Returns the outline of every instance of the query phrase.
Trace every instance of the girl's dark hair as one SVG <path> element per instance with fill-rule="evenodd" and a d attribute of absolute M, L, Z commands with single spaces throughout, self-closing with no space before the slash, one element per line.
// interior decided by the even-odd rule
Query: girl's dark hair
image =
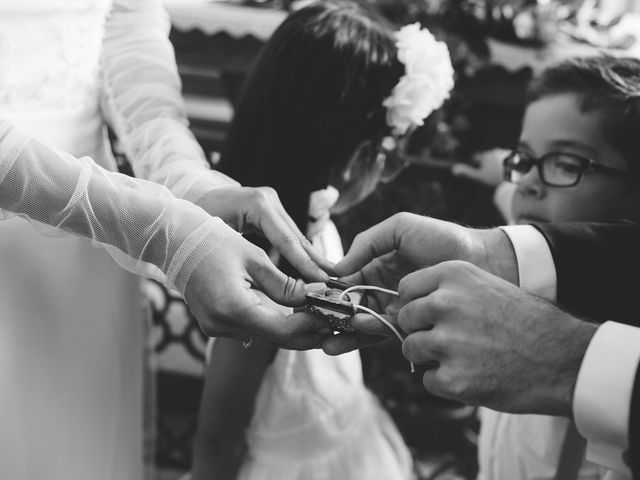
<path fill-rule="evenodd" d="M 257 58 L 241 93 L 220 162 L 220 169 L 246 186 L 271 186 L 277 191 L 285 208 L 303 232 L 306 228 L 309 197 L 311 192 L 328 186 L 330 167 L 343 165 L 360 142 L 366 139 L 377 140 L 388 134 L 383 104 L 404 71 L 398 60 L 392 28 L 380 17 L 365 6 L 354 2 L 326 1 L 312 4 L 290 14 L 274 33 Z"/>
<path fill-rule="evenodd" d="M 604 55 L 600 56 L 576 58 L 564 61 L 545 69 L 530 85 L 527 95 L 527 105 L 544 97 L 564 93 L 572 93 L 579 96 L 581 109 L 585 112 L 596 111 L 602 113 L 602 125 L 604 136 L 623 156 L 629 164 L 630 169 L 636 173 L 640 172 L 640 97 L 640 60 L 633 58 L 618 58 Z"/>

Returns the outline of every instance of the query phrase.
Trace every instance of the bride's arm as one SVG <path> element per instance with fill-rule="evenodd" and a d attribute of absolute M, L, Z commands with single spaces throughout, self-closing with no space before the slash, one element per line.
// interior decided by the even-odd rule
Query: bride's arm
<path fill-rule="evenodd" d="M 7 122 L 0 119 L 0 209 L 94 240 L 104 246 L 121 266 L 135 273 L 160 279 L 183 292 L 191 272 L 202 258 L 212 251 L 221 240 L 237 233 L 222 222 L 191 203 L 175 198 L 167 189 L 155 183 L 139 180 L 104 170 L 88 158 L 77 159 L 68 154 L 56 151 L 22 133 Z"/>
<path fill-rule="evenodd" d="M 237 230 L 247 229 L 262 232 L 279 251 L 307 278 L 315 280 L 326 280 L 327 276 L 319 268 L 329 271 L 334 266 L 315 252 L 283 207 L 276 193 L 270 189 L 241 188 L 234 180 L 209 168 L 202 150 L 189 130 L 173 49 L 168 39 L 169 22 L 159 0 L 114 0 L 105 28 L 101 59 L 102 83 L 102 106 L 104 114 L 115 131 L 137 176 L 165 185 L 178 197 L 198 204 L 211 214 L 219 217 Z"/>
<path fill-rule="evenodd" d="M 203 152 L 193 135 L 189 130 L 173 48 L 168 38 L 169 22 L 159 0 L 115 0 L 106 22 L 101 57 L 102 87 L 102 103 L 103 113 L 116 133 L 131 164 L 136 176 L 165 185 L 177 196 L 195 202 L 212 189 L 221 186 L 239 185 L 235 181 L 219 172 L 210 169 Z"/>
<path fill-rule="evenodd" d="M 281 273 L 269 260 L 268 256 L 218 219 L 210 216 L 202 209 L 186 201 L 177 199 L 163 186 L 104 170 L 88 158 L 77 159 L 70 155 L 55 151 L 20 132 L 7 122 L 0 120 L 0 213 L 8 212 L 92 239 L 105 247 L 120 264 L 136 273 L 150 275 L 150 266 L 172 286 L 182 292 L 204 331 L 211 335 L 257 335 L 272 339 L 276 343 L 296 348 L 316 347 L 325 336 L 317 333 L 325 325 L 316 318 L 302 314 L 289 317 L 264 306 L 252 289 L 261 290 L 280 304 L 297 305 L 304 303 L 304 285 Z"/>

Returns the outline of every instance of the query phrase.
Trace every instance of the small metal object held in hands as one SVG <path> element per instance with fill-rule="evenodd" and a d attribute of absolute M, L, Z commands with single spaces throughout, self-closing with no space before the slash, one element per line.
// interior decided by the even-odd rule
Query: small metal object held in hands
<path fill-rule="evenodd" d="M 353 291 L 344 296 L 342 291 L 354 285 L 334 280 L 329 280 L 324 287 L 316 291 L 308 292 L 306 295 L 307 303 L 304 309 L 311 313 L 324 317 L 329 323 L 335 332 L 346 333 L 352 333 L 356 330 L 349 324 L 349 319 L 357 313 L 354 305 L 359 305 L 366 301 L 366 297 L 360 292 Z"/>

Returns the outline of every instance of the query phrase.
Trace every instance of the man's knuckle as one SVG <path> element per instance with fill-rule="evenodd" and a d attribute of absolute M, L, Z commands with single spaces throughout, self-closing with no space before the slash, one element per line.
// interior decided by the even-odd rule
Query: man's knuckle
<path fill-rule="evenodd" d="M 400 212 L 394 215 L 395 220 L 399 222 L 403 222 L 409 220 L 412 216 L 412 214 L 408 212 L 404 211 L 402 212 Z"/>
<path fill-rule="evenodd" d="M 456 280 L 460 278 L 465 275 L 467 271 L 466 267 L 465 262 L 458 260 L 448 260 L 437 265 L 439 277 L 443 280 Z"/>
<path fill-rule="evenodd" d="M 272 198 L 278 198 L 278 196 L 277 192 L 274 188 L 267 186 L 266 186 L 259 188 L 262 193 L 267 199 Z"/>
<path fill-rule="evenodd" d="M 473 268 L 473 266 L 469 263 L 465 261 L 461 260 L 454 260 L 453 262 L 453 266 L 454 270 L 457 275 L 462 275 L 467 276 L 469 273 Z"/>
<path fill-rule="evenodd" d="M 250 193 L 251 200 L 253 204 L 262 209 L 266 209 L 268 207 L 269 203 L 268 197 L 266 193 L 260 188 L 253 188 Z"/>

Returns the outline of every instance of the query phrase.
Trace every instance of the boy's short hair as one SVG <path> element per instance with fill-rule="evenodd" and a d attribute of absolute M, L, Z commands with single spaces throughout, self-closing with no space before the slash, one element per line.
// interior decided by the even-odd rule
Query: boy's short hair
<path fill-rule="evenodd" d="M 629 164 L 629 168 L 635 173 L 640 173 L 640 60 L 633 58 L 618 58 L 604 55 L 600 56 L 576 58 L 564 61 L 547 68 L 531 83 L 526 96 L 526 105 L 547 96 L 565 93 L 574 93 L 581 97 L 581 109 L 585 112 L 599 111 L 603 116 L 602 128 L 605 138 L 622 154 Z"/>

